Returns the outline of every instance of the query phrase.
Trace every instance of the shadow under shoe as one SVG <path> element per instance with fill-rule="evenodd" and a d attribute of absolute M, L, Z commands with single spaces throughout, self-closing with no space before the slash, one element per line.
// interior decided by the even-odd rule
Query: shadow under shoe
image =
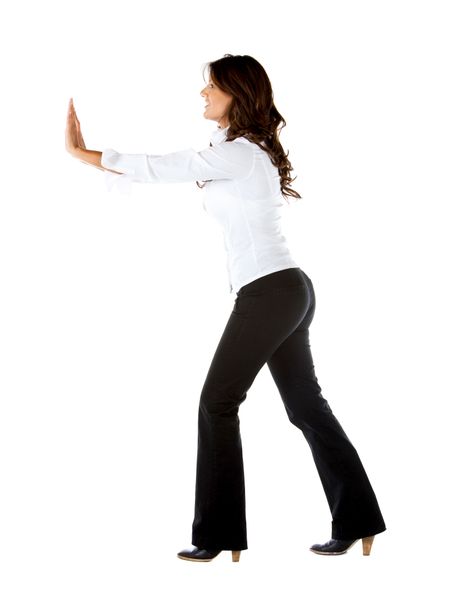
<path fill-rule="evenodd" d="M 176 554 L 180 559 L 192 561 L 206 562 L 210 561 L 215 558 L 218 554 L 222 552 L 221 550 L 210 550 L 202 549 L 198 547 L 194 546 L 193 548 L 184 549 Z M 240 557 L 240 550 L 232 550 L 232 562 L 238 562 Z"/>
<path fill-rule="evenodd" d="M 342 539 L 331 539 L 323 544 L 315 544 L 310 547 L 310 550 L 315 553 L 325 555 L 338 555 L 346 553 L 359 539 L 346 540 Z M 375 536 L 368 536 L 362 538 L 363 555 L 368 556 L 370 553 Z"/>

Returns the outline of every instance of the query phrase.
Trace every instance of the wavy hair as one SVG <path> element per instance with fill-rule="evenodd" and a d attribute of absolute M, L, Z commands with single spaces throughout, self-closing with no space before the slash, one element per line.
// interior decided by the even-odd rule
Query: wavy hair
<path fill-rule="evenodd" d="M 269 154 L 272 164 L 278 168 L 280 179 L 281 192 L 285 198 L 289 196 L 299 199 L 303 198 L 300 194 L 288 186 L 295 180 L 297 176 L 292 179 L 290 173 L 293 169 L 291 163 L 280 142 L 279 135 L 286 122 L 275 106 L 273 96 L 272 86 L 266 71 L 258 61 L 249 55 L 239 55 L 225 54 L 222 58 L 205 64 L 203 68 L 203 78 L 205 78 L 205 71 L 208 67 L 210 79 L 223 91 L 233 96 L 227 114 L 229 125 L 227 132 L 227 141 L 243 136 Z"/>

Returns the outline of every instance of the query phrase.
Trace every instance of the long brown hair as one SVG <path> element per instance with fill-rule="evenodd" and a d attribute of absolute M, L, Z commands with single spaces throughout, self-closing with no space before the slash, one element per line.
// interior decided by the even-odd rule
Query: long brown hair
<path fill-rule="evenodd" d="M 272 86 L 266 71 L 258 61 L 249 55 L 239 55 L 225 54 L 222 58 L 205 64 L 203 70 L 203 78 L 207 67 L 211 80 L 223 91 L 231 95 L 232 99 L 228 112 L 229 129 L 227 131 L 227 141 L 243 136 L 269 154 L 271 161 L 279 170 L 281 191 L 284 197 L 291 196 L 298 199 L 302 198 L 300 194 L 288 186 L 295 180 L 297 176 L 292 179 L 290 173 L 293 168 L 288 158 L 289 152 L 285 153 L 279 139 L 279 135 L 286 122 L 274 105 Z"/>

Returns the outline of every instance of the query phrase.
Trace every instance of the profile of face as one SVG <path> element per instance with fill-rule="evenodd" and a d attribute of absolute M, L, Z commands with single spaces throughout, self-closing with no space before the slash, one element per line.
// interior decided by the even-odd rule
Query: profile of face
<path fill-rule="evenodd" d="M 218 122 L 219 127 L 224 128 L 229 125 L 228 116 L 228 110 L 232 100 L 232 96 L 218 88 L 218 87 L 210 78 L 208 83 L 201 92 L 200 95 L 204 98 L 206 103 L 204 111 L 204 117 Z"/>

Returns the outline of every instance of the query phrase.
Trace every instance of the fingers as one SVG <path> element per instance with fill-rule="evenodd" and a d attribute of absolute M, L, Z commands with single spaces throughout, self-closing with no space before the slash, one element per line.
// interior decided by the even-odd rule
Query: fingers
<path fill-rule="evenodd" d="M 77 116 L 73 103 L 73 98 L 70 98 L 69 102 L 68 113 L 68 122 L 67 126 L 68 134 L 72 134 L 73 136 L 72 142 L 73 144 L 82 148 L 86 148 L 83 137 L 81 131 L 80 123 Z"/>
<path fill-rule="evenodd" d="M 70 98 L 69 105 L 69 110 L 73 115 L 75 119 L 78 126 L 80 126 L 80 123 L 77 116 L 75 108 L 73 102 L 73 98 Z"/>
<path fill-rule="evenodd" d="M 68 111 L 69 114 L 75 114 L 75 110 L 73 102 L 73 98 L 70 98 L 69 102 Z"/>
<path fill-rule="evenodd" d="M 80 129 L 80 123 L 75 110 L 73 102 L 73 98 L 70 98 L 69 102 L 68 113 L 67 119 L 70 120 L 74 119 L 75 120 L 75 124 L 78 130 Z"/>
<path fill-rule="evenodd" d="M 68 113 L 67 115 L 68 119 L 72 119 L 71 118 L 74 114 L 75 110 L 74 109 L 72 97 L 71 99 L 70 97 L 68 109 Z"/>

